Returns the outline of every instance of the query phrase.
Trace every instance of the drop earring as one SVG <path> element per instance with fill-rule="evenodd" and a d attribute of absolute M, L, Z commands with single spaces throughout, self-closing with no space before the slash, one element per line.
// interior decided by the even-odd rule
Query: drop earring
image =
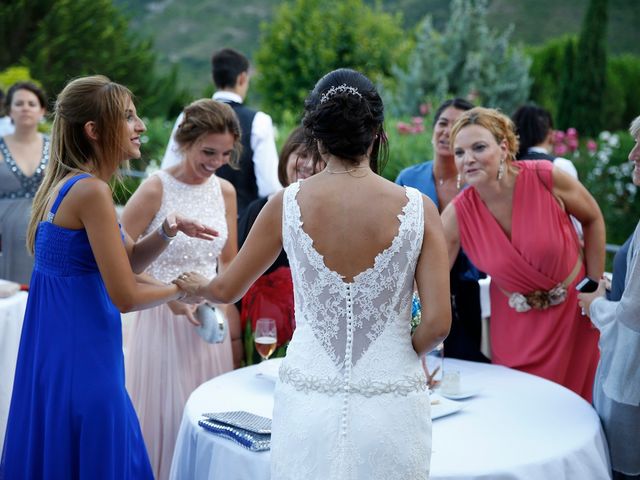
<path fill-rule="evenodd" d="M 504 174 L 504 165 L 505 161 L 503 157 L 500 162 L 499 169 L 498 167 L 497 180 L 499 181 L 503 178 Z"/>
<path fill-rule="evenodd" d="M 462 181 L 460 172 L 457 175 L 456 186 L 458 190 L 460 190 Z"/>

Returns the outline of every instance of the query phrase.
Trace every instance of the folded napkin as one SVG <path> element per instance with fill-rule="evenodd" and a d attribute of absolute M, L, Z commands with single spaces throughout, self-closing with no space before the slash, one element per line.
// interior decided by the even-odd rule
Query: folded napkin
<path fill-rule="evenodd" d="M 200 420 L 198 424 L 207 430 L 217 435 L 227 438 L 244 447 L 252 451 L 262 451 L 270 449 L 271 426 L 271 420 L 245 411 L 234 411 L 230 412 L 208 413 L 203 414 L 204 419 Z"/>

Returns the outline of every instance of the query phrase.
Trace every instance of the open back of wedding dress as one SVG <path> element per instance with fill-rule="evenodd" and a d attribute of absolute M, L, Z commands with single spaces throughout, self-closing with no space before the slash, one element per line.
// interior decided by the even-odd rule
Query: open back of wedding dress
<path fill-rule="evenodd" d="M 349 284 L 337 273 L 326 266 L 323 257 L 315 250 L 312 240 L 304 230 L 297 198 L 300 182 L 286 188 L 283 201 L 283 244 L 289 259 L 294 283 L 296 329 L 281 367 L 276 388 L 273 418 L 271 480 L 294 479 L 385 479 L 427 479 L 431 448 L 430 402 L 420 361 L 412 346 L 410 330 L 411 303 L 415 270 L 423 239 L 424 221 L 421 193 L 411 188 L 405 189 L 408 201 L 398 216 L 399 229 L 390 246 L 376 256 L 374 265 L 356 276 Z"/>

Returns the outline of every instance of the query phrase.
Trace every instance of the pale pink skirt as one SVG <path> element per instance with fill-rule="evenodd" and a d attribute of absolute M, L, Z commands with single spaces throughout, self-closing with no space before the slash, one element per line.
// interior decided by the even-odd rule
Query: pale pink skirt
<path fill-rule="evenodd" d="M 138 313 L 128 324 L 125 339 L 125 363 L 126 385 L 139 419 L 154 474 L 158 480 L 168 479 L 176 439 L 186 401 L 193 390 L 206 381 L 233 368 L 230 336 L 221 344 L 208 344 L 199 337 L 195 329 L 184 316 L 174 316 L 168 306 L 162 305 Z"/>

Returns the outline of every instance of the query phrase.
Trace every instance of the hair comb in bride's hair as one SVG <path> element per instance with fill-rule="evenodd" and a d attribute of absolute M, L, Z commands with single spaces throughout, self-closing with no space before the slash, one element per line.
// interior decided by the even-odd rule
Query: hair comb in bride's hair
<path fill-rule="evenodd" d="M 345 93 L 356 96 L 362 99 L 362 96 L 357 88 L 343 84 L 338 86 L 334 86 L 329 89 L 321 96 L 320 103 L 322 104 L 326 102 L 333 96 L 339 93 Z"/>

